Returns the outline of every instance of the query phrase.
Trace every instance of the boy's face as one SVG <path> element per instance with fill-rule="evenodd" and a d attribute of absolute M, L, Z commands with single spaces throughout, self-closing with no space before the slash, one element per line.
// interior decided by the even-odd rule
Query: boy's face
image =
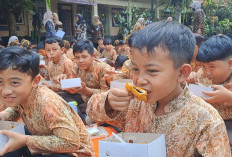
<path fill-rule="evenodd" d="M 82 51 L 84 52 L 79 53 L 75 53 L 74 55 L 75 59 L 74 60 L 75 62 L 81 70 L 88 70 L 90 67 L 94 59 L 94 55 L 91 56 L 88 52 L 87 50 Z"/>
<path fill-rule="evenodd" d="M 153 104 L 151 103 L 160 102 L 169 102 L 172 100 L 181 93 L 180 80 L 180 68 L 175 69 L 174 66 L 173 60 L 169 57 L 169 53 L 165 51 L 161 48 L 155 48 L 156 52 L 156 54 L 147 54 L 146 50 L 145 48 L 141 50 L 135 49 L 133 49 L 131 62 L 132 62 L 133 81 L 134 85 L 146 90 L 148 94 L 147 97 L 147 102 Z M 189 74 L 191 70 L 191 68 L 190 67 Z"/>
<path fill-rule="evenodd" d="M 103 45 L 103 40 L 101 39 L 102 40 L 98 40 L 98 44 L 101 45 Z"/>
<path fill-rule="evenodd" d="M 202 63 L 202 67 L 205 78 L 206 77 L 211 80 L 212 80 L 213 85 L 214 84 L 221 84 L 225 82 L 227 80 L 231 73 L 231 65 L 229 63 L 230 60 L 227 61 L 217 60 L 215 61 L 214 61 L 206 63 Z"/>
<path fill-rule="evenodd" d="M 58 43 L 47 44 L 46 42 L 45 47 L 45 49 L 48 57 L 50 61 L 54 62 L 55 63 L 59 63 L 57 62 L 61 59 L 60 58 L 64 51 L 64 48 L 61 48 Z"/>
<path fill-rule="evenodd" d="M 28 98 L 28 97 L 31 93 L 32 89 L 35 84 L 35 82 L 36 81 L 32 80 L 32 77 L 24 73 L 20 72 L 16 70 L 13 70 L 10 68 L 7 69 L 2 71 L 0 71 L 0 95 L 1 103 L 2 103 L 7 107 L 12 107 L 16 106 L 20 104 L 25 104 Z"/>
<path fill-rule="evenodd" d="M 113 47 L 111 45 L 105 45 L 107 51 L 108 51 Z"/>

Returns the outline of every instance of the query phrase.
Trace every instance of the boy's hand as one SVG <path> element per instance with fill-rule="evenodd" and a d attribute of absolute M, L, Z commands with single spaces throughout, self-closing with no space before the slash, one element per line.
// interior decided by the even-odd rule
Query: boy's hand
<path fill-rule="evenodd" d="M 66 79 L 68 78 L 66 74 L 61 74 L 56 77 L 58 78 L 56 78 L 59 83 L 60 83 L 61 80 Z"/>
<path fill-rule="evenodd" d="M 81 87 L 77 87 L 66 89 L 64 90 L 72 94 L 76 94 L 77 93 L 81 94 L 85 94 L 86 90 L 86 84 L 83 82 L 81 82 Z"/>
<path fill-rule="evenodd" d="M 4 111 L 1 111 L 0 114 L 0 120 L 5 121 L 6 119 L 7 116 L 8 118 L 8 112 Z"/>
<path fill-rule="evenodd" d="M 134 97 L 133 94 L 128 92 L 128 91 L 121 89 L 120 89 L 115 88 L 111 89 L 108 95 L 108 102 L 110 106 L 113 110 L 120 111 L 127 111 L 130 103 L 130 99 L 131 101 Z"/>
<path fill-rule="evenodd" d="M 204 92 L 202 93 L 206 95 L 210 97 L 208 98 L 202 97 L 205 101 L 211 104 L 217 103 L 221 103 L 226 102 L 231 105 L 232 105 L 232 92 L 226 88 L 221 85 L 212 85 L 212 89 L 213 88 L 216 90 L 214 91 L 206 92 L 202 91 Z"/>
<path fill-rule="evenodd" d="M 7 130 L 0 130 L 0 134 L 7 136 L 9 139 L 9 140 L 5 145 L 0 153 L 0 156 L 2 156 L 7 153 L 10 152 L 12 152 L 25 146 L 26 146 L 26 138 L 27 136 Z"/>

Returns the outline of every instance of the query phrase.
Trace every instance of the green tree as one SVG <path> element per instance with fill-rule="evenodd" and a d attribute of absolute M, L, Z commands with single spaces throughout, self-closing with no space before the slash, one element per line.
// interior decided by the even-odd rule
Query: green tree
<path fill-rule="evenodd" d="M 149 10 L 143 10 L 139 8 L 132 6 L 127 6 L 122 12 L 118 12 L 115 16 L 115 17 L 118 21 L 118 27 L 120 27 L 119 30 L 118 34 L 119 38 L 125 39 L 124 38 L 129 34 L 130 34 L 135 24 L 139 18 L 144 18 L 146 21 L 146 18 L 149 14 Z"/>
<path fill-rule="evenodd" d="M 16 20 L 15 16 L 17 16 L 17 12 L 19 8 L 23 10 L 23 11 L 27 11 L 31 13 L 33 13 L 33 6 L 34 8 L 33 1 L 31 0 L 0 0 L 0 7 L 1 11 L 5 13 L 7 18 L 9 32 L 9 36 L 16 35 Z"/>

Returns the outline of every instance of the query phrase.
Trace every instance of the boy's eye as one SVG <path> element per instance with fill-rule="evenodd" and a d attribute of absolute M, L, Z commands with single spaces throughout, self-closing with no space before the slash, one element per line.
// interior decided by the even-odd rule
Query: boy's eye
<path fill-rule="evenodd" d="M 214 66 L 210 66 L 211 71 L 212 70 L 216 68 Z"/>
<path fill-rule="evenodd" d="M 152 69 L 147 71 L 150 73 L 154 73 L 159 71 L 155 70 Z"/>
<path fill-rule="evenodd" d="M 132 68 L 133 73 L 134 72 L 138 72 L 140 70 L 137 68 Z"/>
<path fill-rule="evenodd" d="M 1 86 L 3 82 L 0 80 L 0 84 Z"/>
<path fill-rule="evenodd" d="M 15 81 L 14 82 L 13 80 L 12 85 L 19 85 L 19 82 Z"/>

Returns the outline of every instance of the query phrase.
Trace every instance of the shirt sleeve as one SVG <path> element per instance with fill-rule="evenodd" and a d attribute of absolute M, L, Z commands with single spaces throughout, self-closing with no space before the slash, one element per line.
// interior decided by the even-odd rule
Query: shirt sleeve
<path fill-rule="evenodd" d="M 65 115 L 65 111 L 61 111 L 58 104 L 55 103 L 55 101 L 46 101 L 41 110 L 44 121 L 45 122 L 52 133 L 51 135 L 43 136 L 29 136 L 27 137 L 27 141 L 26 143 L 29 149 L 32 154 L 41 153 L 63 153 L 74 152 L 78 150 L 80 146 L 80 138 L 79 129 L 84 129 L 82 128 L 78 128 L 75 123 L 73 119 L 69 118 Z"/>
<path fill-rule="evenodd" d="M 108 95 L 108 90 L 107 92 L 103 92 L 96 94 L 93 95 L 89 100 L 87 106 L 86 112 L 89 117 L 93 120 L 97 122 L 102 122 L 110 124 L 117 127 L 121 130 L 123 131 L 125 127 L 124 125 L 125 123 L 125 116 L 126 116 L 124 112 L 120 112 L 112 110 L 110 112 L 108 109 L 106 100 Z"/>
<path fill-rule="evenodd" d="M 73 69 L 73 65 L 72 61 L 68 61 L 64 63 L 64 74 L 66 74 L 68 78 L 73 78 L 73 74 L 72 69 Z"/>
<path fill-rule="evenodd" d="M 7 112 L 7 118 L 6 116 L 4 120 L 9 121 L 14 121 L 18 119 L 20 115 L 18 111 L 13 108 L 9 107 L 5 109 L 4 112 Z"/>
<path fill-rule="evenodd" d="M 227 157 L 231 156 L 230 151 L 230 146 L 227 133 L 225 127 L 224 123 L 221 119 L 221 122 L 216 121 L 213 122 L 208 126 L 203 129 L 202 130 L 201 135 L 196 145 L 198 151 L 202 156 L 209 157 L 217 157 L 222 156 Z"/>
<path fill-rule="evenodd" d="M 100 88 L 101 89 L 93 89 L 93 94 L 99 93 L 102 92 L 107 91 L 109 88 L 107 84 L 107 82 L 104 76 L 105 72 L 105 70 L 104 70 L 106 66 L 109 66 L 107 65 L 103 65 L 105 66 L 101 67 L 101 69 L 99 73 Z"/>

